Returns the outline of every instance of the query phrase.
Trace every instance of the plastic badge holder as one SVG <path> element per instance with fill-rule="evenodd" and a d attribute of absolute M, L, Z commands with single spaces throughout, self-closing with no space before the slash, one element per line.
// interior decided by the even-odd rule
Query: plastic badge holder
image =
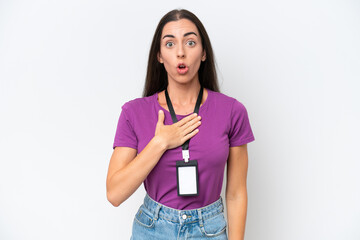
<path fill-rule="evenodd" d="M 198 164 L 196 160 L 192 160 L 187 162 L 181 161 L 176 161 L 177 177 L 177 186 L 178 196 L 198 196 Z"/>

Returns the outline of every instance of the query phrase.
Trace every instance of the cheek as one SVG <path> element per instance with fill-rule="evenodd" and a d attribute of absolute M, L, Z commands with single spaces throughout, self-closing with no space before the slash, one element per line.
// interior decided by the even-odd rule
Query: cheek
<path fill-rule="evenodd" d="M 193 60 L 193 65 L 197 67 L 199 67 L 201 63 L 202 53 L 202 51 L 198 51 L 196 52 L 191 56 Z"/>
<path fill-rule="evenodd" d="M 172 58 L 171 54 L 167 51 L 165 50 L 166 51 L 161 51 L 161 56 L 164 63 L 164 64 L 166 63 L 170 63 Z"/>
<path fill-rule="evenodd" d="M 163 64 L 167 72 L 169 70 L 171 63 L 171 59 L 168 52 L 166 51 L 160 51 L 162 60 L 163 62 Z"/>
<path fill-rule="evenodd" d="M 165 56 L 163 56 L 163 64 L 166 71 L 166 72 L 170 73 L 168 72 L 174 71 L 174 68 L 171 66 L 173 65 L 171 61 L 171 59 L 170 59 Z"/>
<path fill-rule="evenodd" d="M 167 73 L 169 73 L 171 70 L 170 64 L 168 64 L 168 63 L 164 61 L 164 67 Z"/>

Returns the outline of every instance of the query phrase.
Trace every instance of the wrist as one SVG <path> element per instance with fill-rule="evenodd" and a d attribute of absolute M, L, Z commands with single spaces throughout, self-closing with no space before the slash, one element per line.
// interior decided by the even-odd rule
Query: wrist
<path fill-rule="evenodd" d="M 152 141 L 157 148 L 164 152 L 168 149 L 167 143 L 160 138 L 161 137 L 155 136 L 154 136 L 151 141 Z"/>

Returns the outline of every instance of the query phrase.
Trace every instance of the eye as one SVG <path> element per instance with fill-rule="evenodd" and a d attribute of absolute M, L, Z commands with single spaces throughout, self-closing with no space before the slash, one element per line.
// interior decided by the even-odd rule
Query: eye
<path fill-rule="evenodd" d="M 195 46 L 196 42 L 195 44 L 195 41 L 191 40 L 186 43 L 190 46 Z"/>
<path fill-rule="evenodd" d="M 168 47 L 171 47 L 175 44 L 172 42 L 167 42 L 165 45 Z"/>

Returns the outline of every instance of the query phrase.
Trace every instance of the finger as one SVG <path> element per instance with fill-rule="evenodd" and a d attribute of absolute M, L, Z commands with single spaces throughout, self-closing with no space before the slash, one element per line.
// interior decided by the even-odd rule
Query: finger
<path fill-rule="evenodd" d="M 196 135 L 199 131 L 199 129 L 195 129 L 195 130 L 186 135 L 182 138 L 184 142 Z"/>
<path fill-rule="evenodd" d="M 161 110 L 159 110 L 158 115 L 158 120 L 157 124 L 159 125 L 163 125 L 164 121 L 164 112 Z"/>
<path fill-rule="evenodd" d="M 188 127 L 198 123 L 199 121 L 200 123 L 201 118 L 202 117 L 198 116 L 194 118 L 189 121 L 180 127 L 182 130 L 186 130 Z"/>
<path fill-rule="evenodd" d="M 184 133 L 187 134 L 193 131 L 195 130 L 193 129 L 195 129 L 201 125 L 201 121 L 197 121 L 199 122 L 195 122 L 194 124 L 188 126 L 187 128 L 183 129 Z"/>
<path fill-rule="evenodd" d="M 182 126 L 183 125 L 189 121 L 197 116 L 197 114 L 195 113 L 192 114 L 184 118 L 176 123 L 178 126 Z"/>

